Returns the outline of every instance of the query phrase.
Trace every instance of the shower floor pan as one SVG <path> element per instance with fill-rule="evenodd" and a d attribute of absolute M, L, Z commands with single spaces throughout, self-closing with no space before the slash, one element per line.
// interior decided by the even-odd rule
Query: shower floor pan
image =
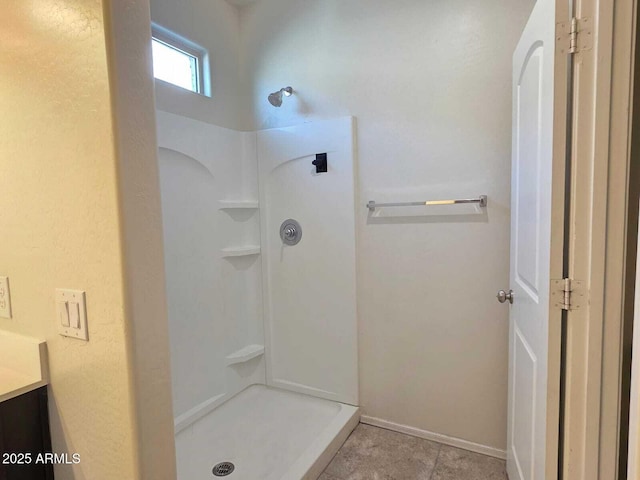
<path fill-rule="evenodd" d="M 235 470 L 224 478 L 231 480 L 316 480 L 359 421 L 359 408 L 352 406 L 259 385 L 254 385 L 246 389 L 195 423 L 176 435 L 176 449 L 179 480 L 199 480 L 220 478 L 212 474 L 213 467 L 222 462 L 232 462 Z"/>

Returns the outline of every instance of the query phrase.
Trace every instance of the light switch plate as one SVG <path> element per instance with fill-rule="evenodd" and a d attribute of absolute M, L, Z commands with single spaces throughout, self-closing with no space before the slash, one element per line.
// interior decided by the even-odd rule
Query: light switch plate
<path fill-rule="evenodd" d="M 56 289 L 56 320 L 60 335 L 83 340 L 88 341 L 87 315 L 86 312 L 86 297 L 85 292 L 80 290 Z"/>
<path fill-rule="evenodd" d="M 0 276 L 0 317 L 7 318 L 12 318 L 11 305 L 10 293 L 9 286 L 9 281 L 8 277 Z"/>

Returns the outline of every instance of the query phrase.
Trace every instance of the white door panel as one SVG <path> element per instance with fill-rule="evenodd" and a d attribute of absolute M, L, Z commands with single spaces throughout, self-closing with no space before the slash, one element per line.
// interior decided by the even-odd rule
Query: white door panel
<path fill-rule="evenodd" d="M 511 256 L 510 287 L 513 291 L 513 303 L 510 308 L 510 339 L 509 402 L 507 468 L 510 480 L 543 480 L 555 469 L 553 451 L 557 449 L 557 407 L 549 408 L 549 382 L 557 382 L 556 363 L 560 361 L 555 350 L 557 329 L 550 327 L 550 322 L 560 322 L 561 313 L 550 309 L 549 290 L 551 273 L 563 258 L 552 257 L 552 238 L 562 234 L 562 215 L 551 215 L 557 204 L 553 191 L 554 175 L 563 175 L 564 169 L 555 168 L 555 163 L 565 163 L 554 137 L 554 84 L 563 85 L 555 75 L 565 73 L 555 71 L 556 54 L 555 31 L 556 6 L 554 0 L 538 0 L 529 19 L 513 57 L 513 142 L 512 165 Z"/>

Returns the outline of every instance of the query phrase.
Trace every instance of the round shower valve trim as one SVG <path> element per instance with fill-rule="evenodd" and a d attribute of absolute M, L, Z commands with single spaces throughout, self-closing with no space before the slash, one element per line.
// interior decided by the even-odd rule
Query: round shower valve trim
<path fill-rule="evenodd" d="M 302 237 L 302 229 L 300 225 L 297 221 L 292 219 L 288 219 L 283 222 L 280 228 L 280 236 L 283 243 L 287 245 L 292 246 L 297 245 L 300 241 Z"/>

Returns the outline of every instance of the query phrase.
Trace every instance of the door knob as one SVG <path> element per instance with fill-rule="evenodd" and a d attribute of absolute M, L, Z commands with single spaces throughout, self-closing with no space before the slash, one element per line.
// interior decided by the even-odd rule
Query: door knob
<path fill-rule="evenodd" d="M 500 303 L 504 303 L 508 300 L 510 304 L 514 304 L 513 303 L 514 294 L 512 290 L 507 291 L 501 290 L 497 293 L 496 297 Z"/>

